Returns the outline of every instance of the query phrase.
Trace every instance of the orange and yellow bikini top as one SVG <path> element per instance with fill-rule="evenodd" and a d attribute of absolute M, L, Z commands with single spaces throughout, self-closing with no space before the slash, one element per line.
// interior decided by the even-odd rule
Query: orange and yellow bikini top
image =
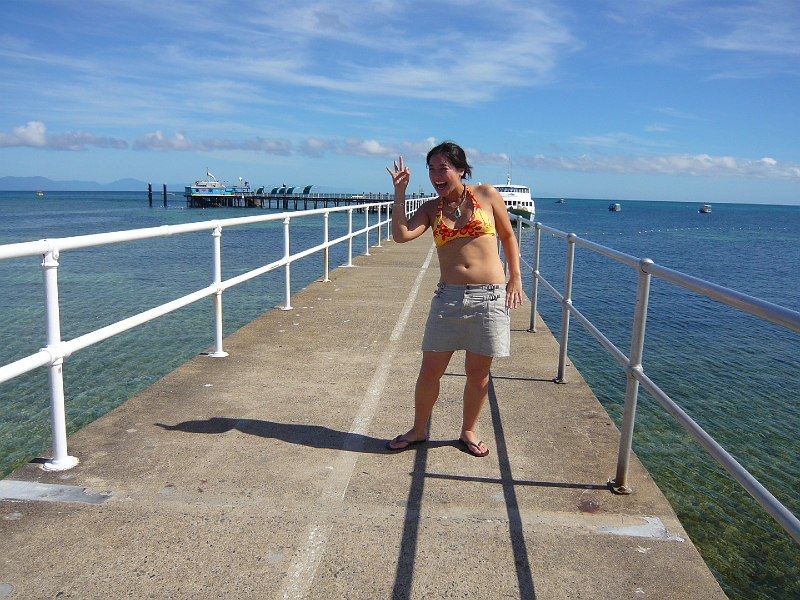
<path fill-rule="evenodd" d="M 482 208 L 469 188 L 465 188 L 473 204 L 473 213 L 467 223 L 462 227 L 458 229 L 452 229 L 445 223 L 442 217 L 443 205 L 444 199 L 440 198 L 436 215 L 433 226 L 433 234 L 435 245 L 437 249 L 446 243 L 457 238 L 472 237 L 478 237 L 486 235 L 496 235 L 496 230 L 494 224 L 487 214 Z"/>

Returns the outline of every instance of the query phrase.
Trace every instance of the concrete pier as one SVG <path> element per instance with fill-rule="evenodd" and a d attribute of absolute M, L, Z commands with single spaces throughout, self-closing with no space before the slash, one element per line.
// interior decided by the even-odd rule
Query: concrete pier
<path fill-rule="evenodd" d="M 577 371 L 569 366 L 566 385 L 555 385 L 558 345 L 543 323 L 538 334 L 527 333 L 530 305 L 513 312 L 512 357 L 495 360 L 488 400 L 478 430 L 491 452 L 487 458 L 474 458 L 456 446 L 461 417 L 464 354 L 457 352 L 444 379 L 430 426 L 429 443 L 391 454 L 383 444 L 410 427 L 422 329 L 439 271 L 429 236 L 408 244 L 387 243 L 354 260 L 356 267 L 333 270 L 329 282 L 315 282 L 291 298 L 294 311 L 271 310 L 225 339 L 226 359 L 198 356 L 112 412 L 68 438 L 69 453 L 80 458 L 80 465 L 62 473 L 43 472 L 38 459 L 0 481 L 0 598 L 479 598 L 610 598 L 709 599 L 726 597 L 663 496 L 635 456 L 630 470 L 631 495 L 614 495 L 606 484 L 615 471 L 619 433 Z"/>

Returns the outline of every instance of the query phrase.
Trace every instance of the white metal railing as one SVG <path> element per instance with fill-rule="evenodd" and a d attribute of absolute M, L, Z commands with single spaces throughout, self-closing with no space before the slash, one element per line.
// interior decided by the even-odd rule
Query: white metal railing
<path fill-rule="evenodd" d="M 53 457 L 42 466 L 47 470 L 58 471 L 70 469 L 78 463 L 78 458 L 68 456 L 62 366 L 65 358 L 76 352 L 209 296 L 214 295 L 215 313 L 215 342 L 210 357 L 224 357 L 222 319 L 222 293 L 227 289 L 276 269 L 284 267 L 285 298 L 282 310 L 291 310 L 291 263 L 318 252 L 323 252 L 324 281 L 329 281 L 329 247 L 348 241 L 347 267 L 352 267 L 353 239 L 363 234 L 365 241 L 365 255 L 369 255 L 371 230 L 377 230 L 377 247 L 381 247 L 382 227 L 386 225 L 386 240 L 390 234 L 390 201 L 339 207 L 182 224 L 10 244 L 0 246 L 0 260 L 41 255 L 45 301 L 45 325 L 46 347 L 33 354 L 0 367 L 0 384 L 40 367 L 48 366 Z M 58 296 L 58 260 L 61 253 L 72 250 L 176 235 L 211 230 L 213 242 L 213 271 L 211 284 L 192 293 L 70 340 L 62 340 Z M 260 223 L 282 220 L 284 253 L 281 259 L 226 280 L 222 280 L 221 239 L 223 228 Z M 321 244 L 293 254 L 290 250 L 290 221 L 317 215 L 324 215 L 324 239 Z M 348 233 L 334 240 L 329 240 L 329 213 L 348 212 Z M 353 211 L 364 211 L 365 221 L 363 228 L 353 230 Z M 370 210 L 377 212 L 377 222 L 370 224 Z"/>
<path fill-rule="evenodd" d="M 796 541 L 800 544 L 800 520 L 794 515 L 701 427 L 672 399 L 643 372 L 642 360 L 650 283 L 650 277 L 654 276 L 795 332 L 800 332 L 800 313 L 656 264 L 648 258 L 640 259 L 579 237 L 573 233 L 566 233 L 515 215 L 517 222 L 517 234 L 521 248 L 523 223 L 534 227 L 534 253 L 532 266 L 520 254 L 520 262 L 532 272 L 531 311 L 529 331 L 534 332 L 539 282 L 561 303 L 562 311 L 558 368 L 556 382 L 565 383 L 565 374 L 570 315 L 575 317 L 626 370 L 627 380 L 616 475 L 609 483 L 617 493 L 631 493 L 628 476 L 639 385 L 643 386 L 714 458 Z M 572 304 L 572 286 L 574 251 L 576 244 L 638 270 L 638 279 L 629 358 L 617 347 Z M 566 268 L 563 293 L 559 293 L 539 272 L 539 262 L 542 230 L 566 241 Z"/>

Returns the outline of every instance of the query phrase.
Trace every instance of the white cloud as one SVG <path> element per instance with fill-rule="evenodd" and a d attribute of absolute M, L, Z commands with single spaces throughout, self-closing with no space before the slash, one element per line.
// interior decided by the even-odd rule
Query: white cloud
<path fill-rule="evenodd" d="M 127 142 L 116 138 L 98 137 L 91 133 L 83 131 L 68 132 L 58 135 L 47 135 L 47 127 L 42 121 L 29 121 L 26 125 L 13 128 L 12 134 L 0 133 L 0 147 L 29 147 L 56 150 L 78 151 L 85 150 L 87 146 L 112 149 L 124 149 L 128 147 Z"/>
<path fill-rule="evenodd" d="M 44 123 L 37 121 L 29 121 L 26 125 L 13 128 L 12 134 L 0 133 L 0 147 L 24 146 L 35 147 L 46 147 L 47 143 L 46 136 L 46 127 Z"/>
<path fill-rule="evenodd" d="M 238 147 L 244 150 L 257 151 L 263 152 L 268 154 L 283 155 L 290 155 L 292 145 L 290 141 L 286 139 L 276 139 L 262 138 L 257 136 L 254 140 L 249 140 L 241 143 Z"/>
<path fill-rule="evenodd" d="M 138 137 L 133 144 L 133 150 L 166 152 L 173 151 L 198 151 L 231 150 L 240 149 L 250 151 L 258 151 L 270 154 L 288 155 L 291 151 L 291 142 L 285 139 L 270 139 L 258 137 L 254 139 L 241 142 L 235 142 L 230 140 L 214 139 L 208 139 L 197 142 L 190 139 L 182 132 L 176 132 L 171 136 L 166 136 L 161 130 Z"/>
<path fill-rule="evenodd" d="M 509 161 L 509 157 L 504 153 L 485 153 L 473 148 L 465 148 L 465 153 L 468 159 L 471 164 L 498 164 L 507 165 Z"/>
<path fill-rule="evenodd" d="M 594 147 L 615 148 L 633 148 L 642 147 L 663 146 L 663 144 L 644 139 L 624 132 L 614 132 L 609 134 L 593 136 L 579 136 L 572 139 L 572 143 Z"/>
<path fill-rule="evenodd" d="M 800 10 L 795 2 L 777 2 L 773 0 L 761 0 L 743 5 L 722 6 L 713 11 L 715 16 L 714 31 L 707 32 L 703 39 L 703 45 L 709 48 L 740 53 L 747 52 L 769 55 L 800 56 Z"/>
<path fill-rule="evenodd" d="M 47 145 L 48 149 L 77 151 L 84 150 L 87 145 L 101 148 L 114 149 L 125 149 L 129 147 L 126 141 L 114 138 L 100 137 L 96 137 L 93 133 L 82 131 L 75 132 L 66 132 L 60 135 L 48 136 L 47 141 Z"/>
<path fill-rule="evenodd" d="M 677 176 L 733 177 L 764 179 L 800 180 L 800 164 L 788 161 L 780 161 L 767 157 L 760 159 L 752 159 L 723 156 L 716 157 L 705 154 L 694 155 L 684 154 L 667 154 L 651 156 L 603 156 L 551 157 L 540 155 L 522 158 L 521 164 L 534 168 L 597 173 L 636 174 L 651 174 Z"/>
<path fill-rule="evenodd" d="M 412 0 L 395 4 L 374 2 L 344 3 L 324 0 L 312 3 L 255 5 L 234 14 L 215 14 L 219 23 L 213 38 L 194 44 L 191 38 L 179 41 L 157 57 L 162 68 L 197 74 L 220 73 L 251 85 L 292 85 L 363 96 L 387 96 L 438 100 L 459 104 L 471 104 L 492 99 L 505 90 L 539 85 L 552 79 L 561 55 L 580 47 L 551 5 L 533 5 L 515 0 L 487 3 L 475 0 L 442 1 L 435 6 Z M 204 90 L 205 94 L 218 94 L 214 85 Z"/>
<path fill-rule="evenodd" d="M 155 132 L 146 134 L 136 139 L 133 145 L 133 150 L 150 150 L 164 152 L 173 150 L 179 151 L 198 150 L 198 145 L 190 140 L 181 132 L 176 132 L 170 137 L 165 136 L 160 130 Z"/>

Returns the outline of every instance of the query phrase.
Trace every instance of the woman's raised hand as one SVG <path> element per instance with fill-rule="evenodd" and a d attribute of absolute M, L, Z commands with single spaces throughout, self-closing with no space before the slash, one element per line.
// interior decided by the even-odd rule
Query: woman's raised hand
<path fill-rule="evenodd" d="M 392 177 L 394 188 L 406 188 L 410 180 L 410 172 L 409 168 L 404 166 L 403 157 L 399 156 L 399 166 L 397 161 L 393 162 L 394 171 L 387 166 L 387 170 Z"/>

